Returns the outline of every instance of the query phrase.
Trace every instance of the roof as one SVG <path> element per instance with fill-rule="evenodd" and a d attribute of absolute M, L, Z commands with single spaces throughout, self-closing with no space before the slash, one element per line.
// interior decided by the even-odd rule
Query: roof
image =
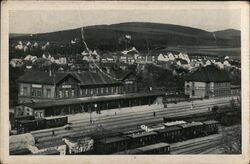
<path fill-rule="evenodd" d="M 130 137 L 135 138 L 147 136 L 154 135 L 158 134 L 155 132 L 146 132 L 144 133 L 137 134 L 127 135 Z"/>
<path fill-rule="evenodd" d="M 163 124 L 166 126 L 172 126 L 182 124 L 188 123 L 186 121 L 180 120 L 181 121 L 177 121 L 167 122 Z"/>
<path fill-rule="evenodd" d="M 30 107 L 34 109 L 39 109 L 44 108 L 57 106 L 70 105 L 83 103 L 90 102 L 97 102 L 114 100 L 123 99 L 130 99 L 140 97 L 157 96 L 164 95 L 164 93 L 162 92 L 154 92 L 150 93 L 133 93 L 129 94 L 113 95 L 101 96 L 85 97 L 68 99 L 50 100 L 46 101 L 30 103 L 25 103 L 22 105 Z"/>
<path fill-rule="evenodd" d="M 25 74 L 18 78 L 17 82 L 29 83 L 38 84 L 49 84 L 54 85 L 52 84 L 57 84 L 67 77 L 70 76 L 76 79 L 80 84 L 81 85 L 94 85 L 107 84 L 111 84 L 120 83 L 120 82 L 116 80 L 111 78 L 104 74 L 100 72 L 82 71 L 81 73 L 71 72 L 57 72 L 52 74 L 52 76 L 49 76 L 49 72 L 35 71 L 28 71 L 30 72 L 26 72 Z"/>
<path fill-rule="evenodd" d="M 157 132 L 161 133 L 165 133 L 166 132 L 178 130 L 183 129 L 181 127 L 175 126 L 170 126 L 172 127 L 168 127 L 164 129 L 156 130 Z"/>
<path fill-rule="evenodd" d="M 114 79 L 109 77 L 106 75 L 100 72 L 96 72 L 84 71 L 85 72 L 77 73 L 73 73 L 73 76 L 77 78 L 80 82 L 81 85 L 92 85 L 109 84 L 120 84 L 120 81 Z"/>
<path fill-rule="evenodd" d="M 66 77 L 67 73 L 55 73 L 55 75 L 49 76 L 49 72 L 35 71 L 28 71 L 17 79 L 17 82 L 29 83 L 40 84 L 52 84 L 53 86 L 54 82 L 57 83 L 62 80 L 62 79 Z"/>
<path fill-rule="evenodd" d="M 218 124 L 219 122 L 215 120 L 207 120 L 209 121 L 204 121 L 203 124 Z"/>
<path fill-rule="evenodd" d="M 142 151 L 144 151 L 142 152 L 147 151 L 159 148 L 165 147 L 169 147 L 170 145 L 167 143 L 159 143 L 151 145 L 150 145 L 138 148 L 136 149 Z"/>
<path fill-rule="evenodd" d="M 145 130 L 141 129 L 136 129 L 134 130 L 126 131 L 124 132 L 120 132 L 124 135 L 128 135 L 132 134 L 145 132 Z"/>
<path fill-rule="evenodd" d="M 225 70 L 222 70 L 213 65 L 208 65 L 210 66 L 202 67 L 201 67 L 194 72 L 190 74 L 190 75 L 186 77 L 186 81 L 190 81 L 205 82 L 230 82 L 230 78 L 228 74 Z"/>
<path fill-rule="evenodd" d="M 200 126 L 204 124 L 200 122 L 192 122 L 190 123 L 185 124 L 177 125 L 183 128 L 187 128 L 195 126 Z"/>
<path fill-rule="evenodd" d="M 105 138 L 97 141 L 100 143 L 104 143 L 105 144 L 117 142 L 127 140 L 129 139 L 125 137 L 116 136 L 118 137 L 115 137 Z"/>
<path fill-rule="evenodd" d="M 124 80 L 125 78 L 131 74 L 135 74 L 132 72 L 127 70 L 123 70 L 119 69 L 120 70 L 112 70 L 112 74 L 118 79 L 120 80 Z"/>
<path fill-rule="evenodd" d="M 42 149 L 54 147 L 64 145 L 66 145 L 64 141 L 60 140 L 55 140 L 57 141 L 49 142 L 45 142 L 39 143 L 35 145 L 38 149 Z"/>

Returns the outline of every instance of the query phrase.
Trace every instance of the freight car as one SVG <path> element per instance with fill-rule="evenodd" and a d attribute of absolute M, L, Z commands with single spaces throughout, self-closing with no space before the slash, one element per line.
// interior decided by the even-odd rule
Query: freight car
<path fill-rule="evenodd" d="M 213 134 L 218 132 L 218 121 L 210 120 L 211 121 L 199 122 L 195 122 L 178 124 L 173 126 L 166 126 L 164 129 L 156 130 L 149 132 L 141 131 L 136 129 L 131 135 L 131 131 L 127 132 L 119 133 L 112 133 L 108 136 L 109 135 L 104 135 L 103 137 L 99 136 L 99 138 L 94 138 L 94 145 L 95 153 L 100 154 L 109 154 L 121 151 L 136 149 L 139 147 L 147 146 L 161 142 L 171 143 L 194 138 L 208 135 Z M 133 151 L 134 153 L 137 151 Z"/>
<path fill-rule="evenodd" d="M 98 140 L 97 139 L 94 143 L 94 148 L 96 153 L 99 154 L 110 154 L 116 152 L 122 151 L 128 149 L 129 140 L 131 140 L 128 137 L 124 136 L 117 136 L 115 137 L 105 138 Z"/>
<path fill-rule="evenodd" d="M 158 139 L 163 142 L 171 143 L 181 141 L 182 137 L 181 139 L 182 133 L 182 128 L 177 126 L 170 126 L 172 127 L 168 127 L 164 129 L 158 130 L 155 131 L 158 133 Z"/>
<path fill-rule="evenodd" d="M 130 135 L 127 136 L 130 138 L 130 142 L 129 147 L 131 148 L 135 148 L 148 145 L 152 144 L 157 143 L 157 138 L 158 134 L 155 132 L 145 132 L 145 133 Z"/>

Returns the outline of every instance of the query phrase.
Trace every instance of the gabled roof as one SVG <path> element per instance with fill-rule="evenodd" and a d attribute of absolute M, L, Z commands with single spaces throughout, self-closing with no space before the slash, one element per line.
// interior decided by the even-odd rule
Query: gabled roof
<path fill-rule="evenodd" d="M 27 72 L 18 79 L 17 82 L 29 83 L 38 84 L 49 84 L 53 85 L 54 83 L 57 84 L 67 77 L 70 76 L 76 79 L 80 84 L 81 85 L 91 85 L 110 84 L 116 84 L 120 83 L 120 82 L 100 72 L 96 72 L 84 71 L 80 73 L 72 72 L 71 72 L 59 73 L 61 72 L 53 73 L 50 77 L 48 72 L 44 72 L 40 71 L 39 72 L 29 71 L 31 72 Z"/>
<path fill-rule="evenodd" d="M 221 70 L 215 66 L 213 65 L 208 65 L 210 66 L 202 67 L 201 67 L 194 72 L 189 75 L 186 77 L 186 81 L 190 81 L 205 82 L 230 82 L 230 78 L 228 74 L 225 70 Z"/>
<path fill-rule="evenodd" d="M 124 70 L 118 69 L 120 70 L 112 70 L 111 74 L 112 72 L 112 76 L 113 74 L 117 79 L 122 80 L 123 80 L 131 74 L 135 74 L 134 73 L 128 70 Z"/>
<path fill-rule="evenodd" d="M 66 77 L 69 74 L 67 73 L 60 73 L 58 72 L 53 75 L 49 76 L 49 72 L 35 71 L 31 71 L 27 72 L 23 75 L 18 78 L 17 81 L 18 82 L 38 84 L 49 84 L 53 85 L 54 83 L 56 84 Z"/>
<path fill-rule="evenodd" d="M 80 82 L 80 85 L 92 85 L 109 84 L 119 84 L 120 82 L 100 72 L 96 72 L 84 71 L 85 72 L 77 73 L 73 73 L 72 75 L 77 78 Z"/>

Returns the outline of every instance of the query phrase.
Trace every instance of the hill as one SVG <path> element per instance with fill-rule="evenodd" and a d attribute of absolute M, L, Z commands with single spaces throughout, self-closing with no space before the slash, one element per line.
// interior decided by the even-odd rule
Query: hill
<path fill-rule="evenodd" d="M 130 35 L 132 39 L 129 44 L 132 46 L 136 46 L 138 50 L 144 50 L 148 48 L 152 49 L 163 48 L 170 46 L 211 46 L 234 47 L 240 47 L 240 32 L 235 30 L 231 30 L 219 31 L 213 33 L 203 30 L 195 28 L 188 27 L 176 25 L 155 23 L 139 22 L 131 22 L 129 23 L 125 23 L 106 25 L 102 25 L 90 26 L 84 27 L 84 32 L 85 38 L 90 48 L 95 48 L 101 50 L 109 50 L 111 51 L 124 49 L 126 45 L 122 42 L 122 38 L 126 35 Z M 70 43 L 70 41 L 76 38 L 80 39 L 81 35 L 81 31 L 80 28 L 74 29 L 54 32 L 29 35 L 24 35 L 12 37 L 10 36 L 10 42 L 23 41 L 32 41 L 57 43 L 61 44 Z"/>

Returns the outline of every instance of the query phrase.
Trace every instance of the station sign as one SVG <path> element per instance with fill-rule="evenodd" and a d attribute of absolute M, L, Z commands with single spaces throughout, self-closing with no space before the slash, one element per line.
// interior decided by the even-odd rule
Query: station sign
<path fill-rule="evenodd" d="M 36 84 L 32 84 L 32 87 L 35 88 L 42 88 L 42 85 Z"/>
<path fill-rule="evenodd" d="M 62 85 L 62 88 L 65 88 L 63 89 L 68 88 L 72 88 L 72 86 L 70 85 Z"/>

